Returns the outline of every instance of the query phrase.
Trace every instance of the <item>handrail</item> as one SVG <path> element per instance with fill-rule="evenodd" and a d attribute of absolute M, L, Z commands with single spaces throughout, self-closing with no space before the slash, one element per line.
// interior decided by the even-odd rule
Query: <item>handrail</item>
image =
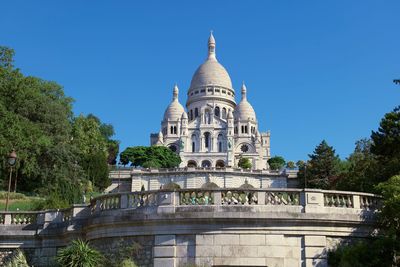
<path fill-rule="evenodd" d="M 165 189 L 145 191 L 140 191 L 124 193 L 114 193 L 106 194 L 93 198 L 88 206 L 84 205 L 75 205 L 69 208 L 64 209 L 40 211 L 14 211 L 0 212 L 0 225 L 43 225 L 47 223 L 71 223 L 79 217 L 79 219 L 86 218 L 92 215 L 101 213 L 107 211 L 123 209 L 136 209 L 150 207 L 165 207 L 170 206 L 174 210 L 179 207 L 196 205 L 201 206 L 209 205 L 220 206 L 247 205 L 293 207 L 291 212 L 343 213 L 332 209 L 338 208 L 352 212 L 369 211 L 377 211 L 381 206 L 382 198 L 377 195 L 368 193 L 341 191 L 334 191 L 314 189 L 270 188 L 215 188 L 211 189 L 203 188 L 186 188 L 171 190 Z M 84 215 L 76 215 L 83 209 L 87 211 Z M 150 210 L 157 213 L 157 210 Z"/>

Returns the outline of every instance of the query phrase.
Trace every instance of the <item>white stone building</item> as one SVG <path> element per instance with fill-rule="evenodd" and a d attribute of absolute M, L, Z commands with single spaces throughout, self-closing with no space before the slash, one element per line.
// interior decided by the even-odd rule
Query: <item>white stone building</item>
<path fill-rule="evenodd" d="M 243 82 L 241 89 L 241 101 L 237 105 L 235 99 L 235 92 L 229 75 L 225 68 L 218 62 L 215 51 L 216 43 L 212 33 L 208 41 L 208 56 L 205 62 L 199 66 L 192 78 L 190 87 L 187 93 L 186 111 L 180 103 L 178 97 L 179 90 L 176 84 L 173 90 L 173 98 L 166 110 L 161 125 L 161 131 L 157 134 L 151 134 L 151 145 L 161 145 L 166 146 L 180 155 L 182 162 L 180 167 L 235 167 L 241 157 L 250 158 L 253 169 L 262 170 L 269 169 L 267 161 L 270 157 L 270 132 L 259 133 L 258 123 L 255 111 L 247 99 L 247 89 Z"/>

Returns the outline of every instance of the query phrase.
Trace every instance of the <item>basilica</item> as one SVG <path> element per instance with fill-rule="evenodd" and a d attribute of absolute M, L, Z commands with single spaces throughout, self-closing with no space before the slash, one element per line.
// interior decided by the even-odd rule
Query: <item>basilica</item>
<path fill-rule="evenodd" d="M 213 168 L 236 167 L 241 158 L 247 158 L 251 161 L 253 170 L 269 170 L 267 161 L 270 157 L 270 132 L 259 132 L 257 117 L 254 109 L 247 99 L 247 88 L 243 82 L 240 90 L 241 98 L 238 104 L 235 99 L 236 94 L 229 75 L 225 68 L 218 61 L 216 55 L 216 42 L 211 32 L 208 42 L 208 55 L 204 63 L 200 65 L 193 75 L 190 86 L 187 92 L 186 110 L 179 101 L 179 90 L 177 85 L 174 86 L 172 101 L 165 110 L 159 133 L 150 135 L 151 145 L 157 145 L 169 147 L 173 151 L 179 154 L 182 160 L 181 167 L 196 167 Z"/>

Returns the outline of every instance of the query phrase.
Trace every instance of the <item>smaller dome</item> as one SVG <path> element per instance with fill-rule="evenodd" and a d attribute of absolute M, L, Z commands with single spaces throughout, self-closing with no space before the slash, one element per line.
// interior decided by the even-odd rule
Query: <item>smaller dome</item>
<path fill-rule="evenodd" d="M 183 113 L 185 113 L 183 106 L 180 104 L 178 98 L 179 90 L 177 86 L 178 85 L 175 85 L 173 91 L 173 99 L 165 111 L 164 116 L 164 121 L 171 120 L 171 121 L 175 121 L 179 120 L 182 116 Z"/>
<path fill-rule="evenodd" d="M 186 112 L 183 112 L 181 117 L 183 121 L 183 119 L 186 119 L 187 121 L 188 117 L 188 116 Z"/>
<path fill-rule="evenodd" d="M 227 119 L 232 119 L 233 117 L 231 110 L 230 109 L 228 110 Z"/>
<path fill-rule="evenodd" d="M 234 112 L 234 116 L 236 120 L 252 120 L 256 121 L 256 115 L 254 110 L 250 103 L 247 100 L 247 89 L 244 83 L 243 83 L 241 91 L 242 91 L 242 98 L 240 102 L 235 108 Z"/>

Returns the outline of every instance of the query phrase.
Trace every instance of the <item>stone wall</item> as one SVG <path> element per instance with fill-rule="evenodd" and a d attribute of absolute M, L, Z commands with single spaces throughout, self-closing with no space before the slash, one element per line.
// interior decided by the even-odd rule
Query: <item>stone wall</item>
<path fill-rule="evenodd" d="M 0 255 L 5 256 L 12 250 L 19 248 L 25 251 L 35 267 L 45 267 L 54 266 L 54 257 L 59 249 L 69 244 L 71 240 L 78 238 L 88 241 L 105 254 L 107 259 L 120 259 L 127 252 L 132 254 L 140 266 L 151 267 L 178 267 L 193 263 L 203 266 L 326 266 L 327 262 L 326 258 L 327 250 L 351 238 L 366 238 L 373 229 L 374 218 L 379 202 L 380 197 L 370 194 L 334 191 L 286 189 L 182 189 L 173 191 L 169 190 L 149 191 L 105 195 L 95 198 L 89 206 L 80 205 L 64 210 L 29 212 L 0 212 Z"/>
<path fill-rule="evenodd" d="M 154 236 L 149 235 L 147 236 L 131 236 L 112 238 L 105 238 L 93 240 L 92 239 L 90 243 L 96 248 L 103 253 L 110 262 L 109 266 L 114 266 L 115 263 L 126 257 L 133 257 L 135 261 L 139 266 L 146 267 L 153 267 L 153 258 Z"/>

